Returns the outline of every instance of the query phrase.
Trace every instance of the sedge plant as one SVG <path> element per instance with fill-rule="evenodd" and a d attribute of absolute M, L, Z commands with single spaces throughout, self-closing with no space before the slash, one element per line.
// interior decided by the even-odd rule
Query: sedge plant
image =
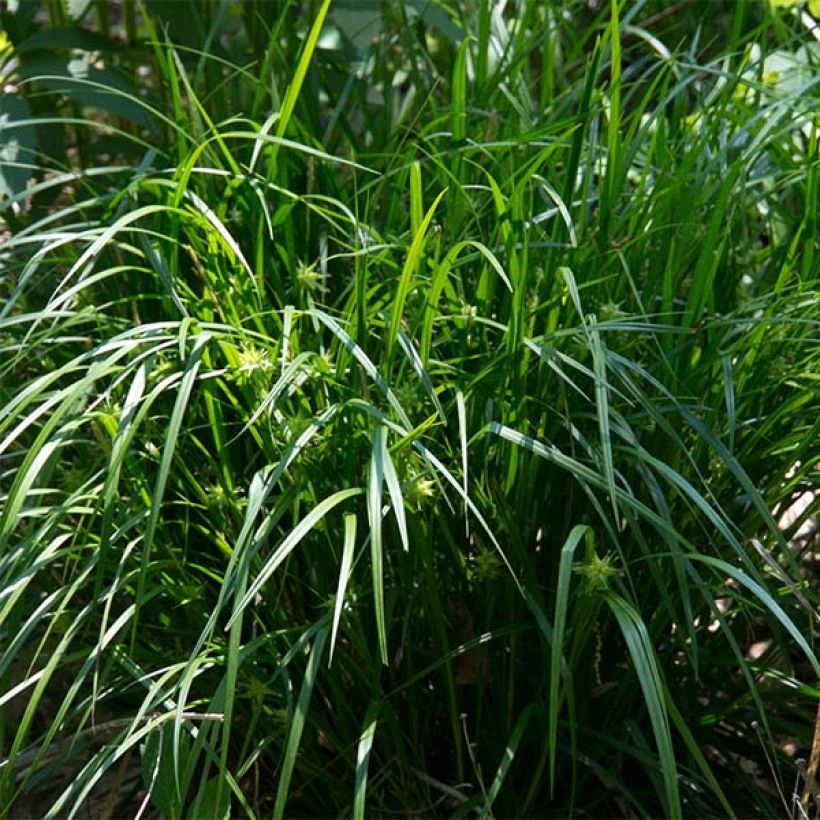
<path fill-rule="evenodd" d="M 789 749 L 810 755 L 818 694 L 816 567 L 811 539 L 796 539 L 818 515 L 811 503 L 784 529 L 779 518 L 798 496 L 816 497 L 818 477 L 818 24 L 805 6 L 761 3 L 401 2 L 226 3 L 125 3 L 122 16 L 83 3 L 53 4 L 27 20 L 7 11 L 5 129 L 26 136 L 15 159 L 4 156 L 0 262 L 0 814 L 55 816 L 477 816 L 793 816 L 812 807 Z M 68 148 L 57 151 L 47 132 L 59 129 Z"/>

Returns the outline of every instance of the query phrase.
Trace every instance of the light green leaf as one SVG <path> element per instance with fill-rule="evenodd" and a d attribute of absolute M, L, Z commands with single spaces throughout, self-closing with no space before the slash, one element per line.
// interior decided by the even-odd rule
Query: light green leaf
<path fill-rule="evenodd" d="M 369 706 L 365 717 L 364 726 L 358 743 L 355 777 L 353 813 L 354 820 L 364 820 L 365 814 L 368 765 L 377 726 L 381 703 L 374 701 Z"/>
<path fill-rule="evenodd" d="M 374 432 L 372 439 L 372 450 L 370 463 L 367 502 L 368 518 L 370 527 L 371 561 L 375 613 L 380 655 L 383 664 L 387 666 L 387 644 L 384 599 L 382 526 L 382 493 L 384 470 L 384 457 L 386 429 L 380 426 Z"/>
<path fill-rule="evenodd" d="M 406 299 L 411 289 L 412 276 L 416 273 L 426 240 L 427 232 L 436 210 L 448 189 L 444 189 L 438 195 L 428 210 L 419 229 L 415 234 L 407 254 L 396 290 L 396 295 L 391 310 L 390 326 L 387 339 L 387 350 L 388 362 L 391 358 L 401 324 Z"/>
<path fill-rule="evenodd" d="M 342 611 L 344 604 L 344 599 L 351 569 L 356 536 L 357 518 L 354 513 L 347 513 L 344 517 L 345 526 L 342 561 L 340 569 L 334 608 L 328 664 L 331 665 Z"/>

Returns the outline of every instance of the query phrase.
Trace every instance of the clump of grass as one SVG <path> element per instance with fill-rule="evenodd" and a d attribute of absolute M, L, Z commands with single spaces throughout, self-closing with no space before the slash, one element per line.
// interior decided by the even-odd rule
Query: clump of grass
<path fill-rule="evenodd" d="M 0 464 L 0 797 L 4 813 L 155 812 L 165 816 L 390 814 L 603 816 L 768 815 L 783 813 L 759 740 L 785 783 L 793 765 L 780 748 L 786 738 L 809 752 L 820 668 L 814 649 L 817 598 L 804 558 L 772 513 L 817 484 L 817 86 L 804 12 L 759 5 L 681 6 L 481 3 L 393 5 L 380 13 L 317 2 L 296 24 L 288 4 L 190 5 L 196 25 L 184 33 L 170 3 L 120 21 L 131 47 L 99 59 L 137 78 L 126 109 L 106 107 L 96 80 L 64 78 L 57 91 L 26 65 L 25 39 L 17 35 L 21 93 L 76 140 L 77 150 L 49 163 L 41 145 L 32 187 L 0 203 L 11 232 L 2 249 Z M 778 59 L 802 66 L 801 82 L 773 73 Z M 109 125 L 118 130 L 114 166 L 105 161 Z M 754 658 L 747 647 L 765 639 L 766 654 Z"/>

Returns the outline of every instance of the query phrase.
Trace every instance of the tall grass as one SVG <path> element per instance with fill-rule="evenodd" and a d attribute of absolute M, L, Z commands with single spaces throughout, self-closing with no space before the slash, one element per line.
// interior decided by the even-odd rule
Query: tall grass
<path fill-rule="evenodd" d="M 817 505 L 781 530 L 780 512 L 818 484 L 818 58 L 807 9 L 748 3 L 449 3 L 325 3 L 147 4 L 118 18 L 90 9 L 72 25 L 79 43 L 92 27 L 129 48 L 97 46 L 99 77 L 47 72 L 20 19 L 8 14 L 11 79 L 31 113 L 11 128 L 40 127 L 37 156 L 20 159 L 30 183 L 0 203 L 7 233 L 2 248 L 0 336 L 0 813 L 17 815 L 306 816 L 798 816 L 804 785 L 790 753 L 810 758 L 820 668 L 815 651 L 817 600 L 811 543 L 793 540 Z M 48 129 L 61 129 L 70 150 L 49 160 Z"/>

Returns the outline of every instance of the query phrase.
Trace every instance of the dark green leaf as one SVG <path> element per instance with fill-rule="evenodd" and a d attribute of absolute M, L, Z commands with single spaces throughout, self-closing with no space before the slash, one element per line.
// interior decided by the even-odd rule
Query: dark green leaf
<path fill-rule="evenodd" d="M 36 136 L 28 103 L 24 98 L 15 94 L 0 94 L 0 198 L 12 197 L 24 191 L 31 176 L 36 157 Z"/>

